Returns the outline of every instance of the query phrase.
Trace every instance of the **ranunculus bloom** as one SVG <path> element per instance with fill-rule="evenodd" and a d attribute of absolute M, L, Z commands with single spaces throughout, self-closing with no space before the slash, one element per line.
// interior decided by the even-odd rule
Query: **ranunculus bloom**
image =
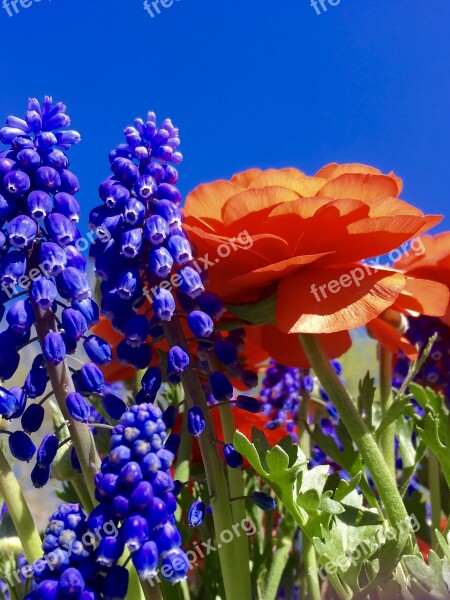
<path fill-rule="evenodd" d="M 400 260 L 396 262 L 395 267 L 410 276 L 422 278 L 442 283 L 450 288 L 450 231 L 433 236 L 427 235 L 420 237 L 423 247 L 423 252 L 404 255 Z M 450 327 L 450 305 L 441 320 Z"/>
<path fill-rule="evenodd" d="M 255 303 L 276 293 L 275 323 L 259 330 L 258 335 L 268 341 L 262 345 L 277 360 L 293 366 L 305 364 L 296 335 L 289 343 L 298 348 L 298 361 L 283 361 L 280 352 L 287 338 L 281 334 L 304 333 L 326 333 L 330 357 L 338 355 L 350 345 L 347 330 L 368 324 L 394 305 L 436 316 L 442 315 L 448 302 L 448 289 L 408 277 L 399 271 L 360 265 L 362 260 L 385 254 L 401 246 L 439 222 L 441 216 L 428 216 L 397 197 L 401 191 L 401 181 L 392 174 L 384 175 L 377 169 L 360 165 L 331 165 L 325 166 L 312 178 L 294 169 L 260 171 L 254 169 L 235 176 L 231 180 L 202 185 L 188 196 L 185 208 L 185 227 L 198 250 L 201 266 L 208 265 L 208 290 L 218 293 L 229 306 Z M 286 346 L 284 354 L 292 357 Z M 272 352 L 275 344 L 279 353 Z"/>

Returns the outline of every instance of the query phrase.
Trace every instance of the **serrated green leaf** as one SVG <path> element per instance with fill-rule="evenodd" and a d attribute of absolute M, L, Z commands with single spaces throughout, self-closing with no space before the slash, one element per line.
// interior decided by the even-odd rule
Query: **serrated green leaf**
<path fill-rule="evenodd" d="M 272 474 L 280 474 L 288 469 L 289 463 L 289 457 L 285 451 L 279 446 L 274 446 L 270 451 L 266 453 L 265 459 L 268 466 L 269 472 Z"/>
<path fill-rule="evenodd" d="M 342 479 L 339 484 L 334 495 L 334 499 L 338 502 L 342 500 L 352 492 L 355 490 L 359 483 L 361 478 L 361 473 L 359 473 L 353 477 L 349 481 Z"/>
<path fill-rule="evenodd" d="M 296 501 L 297 505 L 304 509 L 306 511 L 311 513 L 316 512 L 319 508 L 321 499 L 319 493 L 314 489 L 309 489 L 304 492 L 300 492 L 297 496 Z"/>
<path fill-rule="evenodd" d="M 322 496 L 320 504 L 320 510 L 330 514 L 334 514 L 335 515 L 343 513 L 346 509 L 340 503 L 326 496 Z"/>
<path fill-rule="evenodd" d="M 234 447 L 239 453 L 245 457 L 255 470 L 258 474 L 265 478 L 269 475 L 263 467 L 261 462 L 260 457 L 255 446 L 251 443 L 245 435 L 238 431 L 236 431 L 234 435 L 233 442 Z"/>
<path fill-rule="evenodd" d="M 359 381 L 358 388 L 358 405 L 364 410 L 365 414 L 365 420 L 369 428 L 372 429 L 372 410 L 375 394 L 376 388 L 374 385 L 374 378 L 371 377 L 369 371 L 368 371 L 363 379 Z"/>
<path fill-rule="evenodd" d="M 435 531 L 436 537 L 438 544 L 449 561 L 450 561 L 450 547 L 446 540 L 440 531 L 436 529 Z"/>
<path fill-rule="evenodd" d="M 406 415 L 412 417 L 414 414 L 414 410 L 410 402 L 410 397 L 406 396 L 394 402 L 390 407 L 384 416 L 375 433 L 375 436 L 378 442 L 382 434 L 390 425 L 398 420 L 402 416 Z"/>

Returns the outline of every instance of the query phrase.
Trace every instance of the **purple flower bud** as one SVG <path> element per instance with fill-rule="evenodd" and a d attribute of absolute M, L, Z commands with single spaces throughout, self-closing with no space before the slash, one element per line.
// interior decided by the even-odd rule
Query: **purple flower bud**
<path fill-rule="evenodd" d="M 134 258 L 139 255 L 141 249 L 142 243 L 142 229 L 137 228 L 125 231 L 121 234 L 121 253 L 127 258 Z"/>
<path fill-rule="evenodd" d="M 88 403 L 84 397 L 80 394 L 76 392 L 72 392 L 67 395 L 66 400 L 67 407 L 69 412 L 73 419 L 84 423 L 88 423 L 90 415 L 90 408 Z"/>
<path fill-rule="evenodd" d="M 26 114 L 26 121 L 29 129 L 35 133 L 39 133 L 42 129 L 42 117 L 40 113 L 34 110 L 29 110 Z"/>
<path fill-rule="evenodd" d="M 148 336 L 149 332 L 149 326 L 148 321 L 145 315 L 136 314 L 131 317 L 126 323 L 125 328 L 125 338 L 128 345 L 135 347 L 141 346 L 146 340 Z"/>
<path fill-rule="evenodd" d="M 181 204 L 181 194 L 175 186 L 168 183 L 161 183 L 158 187 L 157 193 L 159 200 L 168 200 L 172 202 L 177 205 Z"/>
<path fill-rule="evenodd" d="M 181 229 L 182 219 L 182 214 L 175 204 L 168 200 L 160 200 L 155 207 L 155 212 L 160 216 L 166 221 L 168 225 L 170 230 L 177 229 Z"/>
<path fill-rule="evenodd" d="M 180 548 L 176 548 L 163 557 L 162 561 L 161 570 L 163 577 L 173 585 L 185 579 L 190 568 L 190 563 L 187 554 Z"/>
<path fill-rule="evenodd" d="M 69 146 L 78 144 L 82 138 L 78 132 L 72 130 L 66 131 L 58 132 L 55 134 L 57 143 L 60 147 L 66 148 Z"/>
<path fill-rule="evenodd" d="M 5 419 L 9 419 L 16 413 L 20 406 L 18 399 L 14 394 L 2 387 L 0 387 L 0 415 Z"/>
<path fill-rule="evenodd" d="M 51 465 L 43 466 L 36 464 L 32 470 L 30 476 L 33 487 L 39 489 L 45 486 L 48 482 L 50 478 L 51 470 Z M 49 600 L 53 597 L 46 595 L 42 596 L 43 600 L 47 599 Z M 56 597 L 56 588 L 55 590 L 55 599 Z M 54 583 L 57 585 L 57 582 Z"/>
<path fill-rule="evenodd" d="M 58 280 L 64 290 L 70 298 L 80 301 L 90 297 L 91 292 L 88 280 L 86 274 L 73 267 L 66 267 L 58 277 Z"/>
<path fill-rule="evenodd" d="M 198 437 L 205 430 L 206 424 L 204 416 L 202 411 L 199 407 L 193 406 L 188 411 L 187 420 L 188 426 L 188 430 L 193 437 Z"/>
<path fill-rule="evenodd" d="M 77 340 L 81 339 L 88 328 L 88 324 L 85 317 L 81 311 L 74 308 L 67 308 L 62 311 L 61 318 L 62 326 L 67 335 Z M 81 302 L 85 302 L 84 300 Z"/>
<path fill-rule="evenodd" d="M 111 166 L 112 170 L 116 176 L 119 181 L 124 185 L 128 187 L 135 183 L 139 176 L 139 169 L 133 162 L 126 158 L 119 157 L 114 160 Z"/>
<path fill-rule="evenodd" d="M 54 130 L 64 128 L 70 126 L 70 117 L 63 112 L 59 112 L 51 117 L 45 119 L 46 129 L 49 130 Z"/>
<path fill-rule="evenodd" d="M 164 183 L 166 183 L 174 185 L 177 183 L 178 179 L 178 173 L 177 169 L 170 165 L 164 165 L 164 180 L 163 178 Z"/>
<path fill-rule="evenodd" d="M 52 193 L 56 193 L 60 189 L 61 185 L 61 178 L 59 174 L 56 170 L 48 166 L 44 166 L 37 169 L 34 175 L 34 184 L 37 189 L 47 192 Z"/>
<path fill-rule="evenodd" d="M 78 371 L 77 383 L 81 392 L 91 392 L 100 393 L 103 391 L 104 383 L 104 377 L 102 372 L 96 364 L 92 363 L 87 363 Z"/>
<path fill-rule="evenodd" d="M 168 513 L 166 505 L 162 499 L 156 496 L 147 510 L 146 515 L 146 521 L 151 528 L 155 528 L 161 525 L 166 522 L 168 517 Z"/>
<path fill-rule="evenodd" d="M 91 327 L 95 324 L 99 322 L 99 309 L 96 303 L 90 298 L 87 298 L 81 301 L 75 300 L 72 301 L 72 308 L 80 312 L 84 317 L 89 327 Z"/>
<path fill-rule="evenodd" d="M 40 263 L 44 272 L 52 276 L 56 276 L 60 274 L 66 265 L 67 261 L 66 254 L 63 248 L 58 244 L 54 242 L 42 242 L 40 249 Z"/>
<path fill-rule="evenodd" d="M 169 450 L 171 452 L 175 455 L 178 453 L 178 450 L 181 443 L 181 438 L 179 435 L 175 434 L 171 433 L 173 434 L 170 434 L 165 443 L 165 449 Z"/>
<path fill-rule="evenodd" d="M 164 410 L 163 416 L 162 418 L 165 424 L 167 429 L 173 429 L 179 414 L 179 410 L 177 406 L 175 405 L 169 405 L 165 411 Z"/>
<path fill-rule="evenodd" d="M 47 230 L 52 240 L 62 246 L 66 246 L 73 243 L 77 236 L 77 231 L 74 223 L 65 216 L 58 213 L 51 213 L 45 220 Z"/>
<path fill-rule="evenodd" d="M 187 318 L 188 325 L 194 336 L 199 338 L 211 336 L 214 331 L 214 325 L 212 320 L 209 315 L 201 311 L 196 310 L 190 313 Z"/>
<path fill-rule="evenodd" d="M 100 497 L 100 502 L 103 499 L 111 498 L 116 493 L 118 486 L 118 475 L 111 473 L 104 473 L 100 472 L 95 475 L 95 481 L 96 489 Z"/>
<path fill-rule="evenodd" d="M 61 191 L 66 193 L 72 195 L 78 192 L 80 188 L 79 181 L 75 174 L 68 170 L 65 169 L 61 171 L 60 176 L 61 183 L 59 187 Z"/>
<path fill-rule="evenodd" d="M 125 300 L 129 301 L 133 299 L 136 295 L 139 290 L 140 282 L 140 274 L 138 268 L 132 268 L 120 274 L 119 275 L 117 283 L 117 292 L 120 297 Z"/>
<path fill-rule="evenodd" d="M 168 355 L 168 366 L 167 370 L 169 375 L 174 373 L 179 374 L 184 372 L 188 368 L 190 361 L 189 356 L 185 350 L 178 346 L 173 346 L 175 347 L 170 348 Z"/>
<path fill-rule="evenodd" d="M 314 380 L 311 376 L 307 375 L 306 375 L 302 377 L 301 376 L 300 385 L 301 389 L 306 393 L 312 393 L 315 387 Z"/>
<path fill-rule="evenodd" d="M 37 222 L 45 218 L 49 214 L 50 214 L 53 208 L 53 204 L 51 199 L 49 195 L 45 192 L 41 191 L 32 191 L 29 195 L 26 201 L 26 209 L 28 214 Z"/>
<path fill-rule="evenodd" d="M 153 351 L 151 346 L 144 344 L 138 347 L 134 347 L 127 344 L 126 340 L 122 340 L 118 345 L 116 351 L 118 361 L 123 364 L 131 364 L 135 369 L 140 370 L 147 367 L 151 360 Z"/>
<path fill-rule="evenodd" d="M 264 511 L 270 511 L 276 509 L 277 504 L 274 498 L 267 494 L 262 492 L 255 491 L 250 495 L 252 502 Z"/>
<path fill-rule="evenodd" d="M 28 435 L 22 431 L 14 431 L 9 437 L 9 446 L 12 456 L 18 460 L 22 461 L 29 462 L 35 453 L 36 449 L 32 441 Z"/>
<path fill-rule="evenodd" d="M 9 309 L 6 316 L 6 320 L 11 330 L 19 335 L 23 335 L 28 331 L 29 331 L 34 323 L 34 312 L 29 300 L 18 299 Z"/>
<path fill-rule="evenodd" d="M 241 374 L 241 379 L 244 384 L 247 388 L 251 389 L 257 386 L 258 384 L 258 374 L 253 371 L 244 369 Z"/>
<path fill-rule="evenodd" d="M 112 419 L 119 420 L 124 413 L 127 409 L 126 403 L 122 399 L 117 396 L 113 394 L 106 394 L 102 400 L 102 404 L 107 413 Z"/>
<path fill-rule="evenodd" d="M 152 541 L 147 541 L 135 552 L 133 553 L 132 558 L 133 564 L 141 580 L 150 580 L 157 575 L 159 560 L 159 555 L 157 545 Z"/>
<path fill-rule="evenodd" d="M 167 249 L 163 247 L 152 248 L 149 254 L 149 264 L 151 272 L 156 276 L 163 278 L 167 277 L 170 273 L 172 269 L 173 265 L 173 259 L 171 255 Z"/>
<path fill-rule="evenodd" d="M 27 395 L 24 389 L 20 387 L 15 386 L 10 388 L 9 392 L 15 399 L 15 409 L 11 417 L 13 419 L 21 417 L 26 407 L 27 399 Z M 1 403 L 1 392 L 0 394 L 0 405 Z M 2 414 L 1 409 L 0 410 L 0 414 Z M 4 416 L 5 419 L 9 417 Z"/>
<path fill-rule="evenodd" d="M 37 232 L 37 226 L 34 220 L 25 215 L 19 215 L 10 222 L 7 228 L 7 233 L 9 242 L 14 248 L 21 249 L 28 247 L 35 239 Z"/>
<path fill-rule="evenodd" d="M 150 162 L 145 166 L 144 173 L 149 175 L 153 177 L 153 178 L 157 183 L 161 183 L 163 181 L 165 172 L 164 167 L 160 164 L 156 162 Z"/>
<path fill-rule="evenodd" d="M 83 255 L 77 248 L 76 246 L 70 244 L 65 247 L 65 251 L 67 262 L 66 267 L 72 267 L 80 271 L 86 271 L 86 266 L 87 262 L 85 257 Z"/>
<path fill-rule="evenodd" d="M 178 265 L 183 265 L 194 259 L 193 258 L 191 248 L 188 240 L 180 235 L 172 235 L 167 242 L 167 248 L 174 260 Z"/>
<path fill-rule="evenodd" d="M 11 158 L 7 158 L 2 156 L 0 158 L 0 179 L 3 179 L 6 174 L 12 171 L 15 166 L 16 163 Z"/>
<path fill-rule="evenodd" d="M 16 207 L 16 202 L 13 198 L 8 198 L 8 199 L 1 195 L 0 196 L 0 219 L 5 219 L 7 218 L 15 211 Z"/>
<path fill-rule="evenodd" d="M 241 454 L 237 452 L 232 444 L 226 444 L 223 448 L 223 452 L 225 460 L 227 464 L 230 468 L 240 469 L 243 465 L 243 458 Z"/>
<path fill-rule="evenodd" d="M 84 348 L 90 360 L 96 364 L 100 365 L 104 365 L 109 364 L 112 360 L 112 351 L 110 346 L 108 342 L 99 337 L 95 335 L 90 335 L 83 343 Z"/>
<path fill-rule="evenodd" d="M 79 221 L 80 211 L 80 206 L 77 200 L 70 193 L 60 192 L 55 195 L 54 200 L 54 210 L 59 213 L 63 214 L 65 216 L 74 223 L 76 223 Z"/>
<path fill-rule="evenodd" d="M 189 296 L 189 297 L 194 299 L 201 295 L 205 290 L 199 275 L 192 267 L 187 266 L 182 268 L 179 272 L 180 278 L 181 276 L 180 290 Z"/>
<path fill-rule="evenodd" d="M 41 157 L 34 149 L 26 148 L 17 153 L 17 162 L 20 167 L 23 171 L 29 172 L 33 172 L 39 167 L 41 162 Z"/>
<path fill-rule="evenodd" d="M 141 380 L 141 384 L 142 388 L 147 396 L 150 396 L 154 399 L 156 395 L 159 390 L 162 383 L 162 379 L 161 370 L 157 367 L 149 367 L 143 376 Z"/>
<path fill-rule="evenodd" d="M 42 405 L 33 403 L 28 406 L 24 412 L 21 418 L 21 423 L 22 427 L 25 432 L 30 434 L 38 431 L 42 425 L 45 415 L 45 411 Z"/>
<path fill-rule="evenodd" d="M 166 448 L 162 448 L 157 451 L 157 455 L 160 460 L 161 464 L 161 468 L 167 470 L 171 468 L 173 461 L 175 457 L 173 453 L 167 449 Z M 171 489 L 173 489 L 173 481 L 171 484 Z"/>
<path fill-rule="evenodd" d="M 67 156 L 60 150 L 55 148 L 47 151 L 41 152 L 42 159 L 45 166 L 49 166 L 53 168 L 58 170 L 67 168 L 69 164 L 69 160 Z"/>
<path fill-rule="evenodd" d="M 121 538 L 128 547 L 131 552 L 137 551 L 148 538 L 149 530 L 149 525 L 144 517 L 136 515 L 125 520 L 120 530 Z"/>
<path fill-rule="evenodd" d="M 126 201 L 123 213 L 124 218 L 125 222 L 131 225 L 136 226 L 141 225 L 144 219 L 146 210 L 144 204 L 135 198 L 131 197 Z"/>
<path fill-rule="evenodd" d="M 41 467 L 49 467 L 52 463 L 56 456 L 58 450 L 59 442 L 58 437 L 53 434 L 47 434 L 43 439 L 37 451 L 37 464 Z"/>
<path fill-rule="evenodd" d="M 251 413 L 258 413 L 263 411 L 263 404 L 258 400 L 254 398 L 243 395 L 238 395 L 235 403 L 236 407 L 237 407 Z"/>
<path fill-rule="evenodd" d="M 227 340 L 221 339 L 219 338 L 214 345 L 214 351 L 219 361 L 225 365 L 229 365 L 237 361 L 238 355 L 238 350 L 234 344 Z"/>
<path fill-rule="evenodd" d="M 0 354 L 0 379 L 5 381 L 11 378 L 16 372 L 20 362 L 20 357 L 19 353 L 8 348 L 8 354 Z M 3 341 L 3 337 L 0 333 L 0 341 Z M 8 333 L 8 330 L 2 333 Z"/>
<path fill-rule="evenodd" d="M 233 387 L 229 380 L 221 371 L 216 371 L 211 373 L 209 381 L 212 393 L 215 399 L 219 401 L 223 401 L 232 398 L 233 394 Z"/>
<path fill-rule="evenodd" d="M 169 228 L 166 220 L 162 217 L 158 215 L 153 215 L 147 219 L 144 226 L 144 232 L 145 238 L 153 244 L 156 245 L 162 244 L 168 235 L 169 233 Z"/>
<path fill-rule="evenodd" d="M 124 600 L 128 590 L 129 573 L 125 567 L 119 566 L 116 565 L 108 570 L 106 575 L 102 581 L 101 586 L 102 597 L 105 600 Z M 80 600 L 83 600 L 80 596 Z"/>
<path fill-rule="evenodd" d="M 156 181 L 149 175 L 141 175 L 137 180 L 134 186 L 134 190 L 138 198 L 142 201 L 146 201 L 155 195 L 157 191 L 158 187 Z"/>
<path fill-rule="evenodd" d="M 0 141 L 4 144 L 11 144 L 16 137 L 23 135 L 24 130 L 16 127 L 4 127 L 0 129 Z"/>
<path fill-rule="evenodd" d="M 14 287 L 20 278 L 25 274 L 26 268 L 26 258 L 21 252 L 14 250 L 2 257 L 0 264 L 0 282 L 6 287 Z"/>
<path fill-rule="evenodd" d="M 85 588 L 85 583 L 80 571 L 72 567 L 69 567 L 60 575 L 59 580 L 59 593 L 62 597 L 73 598 L 78 598 Z"/>
<path fill-rule="evenodd" d="M 66 353 L 66 347 L 64 341 L 60 333 L 54 332 L 50 332 L 44 337 L 43 348 L 43 353 L 47 361 L 55 365 L 59 364 L 65 359 Z"/>
<path fill-rule="evenodd" d="M 99 544 L 96 562 L 100 564 L 101 566 L 112 567 L 116 564 L 122 555 L 124 550 L 124 545 L 122 540 L 119 537 L 107 536 L 101 539 Z"/>
<path fill-rule="evenodd" d="M 38 397 L 42 395 L 45 391 L 48 381 L 48 375 L 46 369 L 41 367 L 32 367 L 26 378 L 24 385 L 24 389 L 26 393 L 29 397 L 33 399 Z"/>
<path fill-rule="evenodd" d="M 50 280 L 44 277 L 38 277 L 33 282 L 31 288 L 31 297 L 35 304 L 37 304 L 42 310 L 49 310 L 52 306 L 58 294 L 55 284 Z"/>
<path fill-rule="evenodd" d="M 190 507 L 188 512 L 187 519 L 188 524 L 192 527 L 196 527 L 200 526 L 203 522 L 205 517 L 206 509 L 206 505 L 201 501 L 197 500 L 192 503 Z"/>
<path fill-rule="evenodd" d="M 153 307 L 155 314 L 160 320 L 165 321 L 170 321 L 176 309 L 175 301 L 173 295 L 167 289 L 160 288 L 155 291 L 154 296 L 153 303 Z"/>
<path fill-rule="evenodd" d="M 43 151 L 50 150 L 54 144 L 56 144 L 57 140 L 54 134 L 49 131 L 39 133 L 36 137 L 36 144 L 38 149 Z"/>
<path fill-rule="evenodd" d="M 209 315 L 213 319 L 218 320 L 226 313 L 226 309 L 223 303 L 219 297 L 211 292 L 205 292 L 196 299 L 200 309 Z"/>
<path fill-rule="evenodd" d="M 7 173 L 3 179 L 3 189 L 9 194 L 14 197 L 23 195 L 29 189 L 31 184 L 29 176 L 25 173 L 21 171 L 11 171 Z"/>

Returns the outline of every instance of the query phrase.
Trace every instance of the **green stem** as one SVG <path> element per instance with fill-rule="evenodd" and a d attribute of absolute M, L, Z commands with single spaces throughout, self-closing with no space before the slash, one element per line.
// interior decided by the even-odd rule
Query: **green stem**
<path fill-rule="evenodd" d="M 243 597 L 251 597 L 251 582 L 249 564 L 250 564 L 249 543 L 247 536 L 241 534 L 237 536 L 236 545 L 236 565 L 239 569 L 242 588 Z M 236 429 L 232 412 L 232 408 L 230 404 L 225 404 L 219 408 L 225 444 L 226 443 L 232 444 Z M 240 498 L 245 496 L 245 490 L 242 470 L 228 467 L 227 469 L 230 494 L 232 498 Z M 247 514 L 246 512 L 245 499 L 241 499 L 232 502 L 232 513 L 234 524 L 242 523 L 246 518 Z"/>
<path fill-rule="evenodd" d="M 379 381 L 380 389 L 381 416 L 384 417 L 393 403 L 392 388 L 392 353 L 379 344 L 380 382 Z M 393 477 L 395 478 L 395 448 L 394 444 L 395 428 L 395 423 L 391 423 L 380 436 L 379 445 L 386 463 Z"/>
<path fill-rule="evenodd" d="M 92 434 L 88 426 L 72 418 L 67 408 L 66 401 L 67 394 L 76 391 L 70 373 L 65 360 L 58 365 L 47 363 L 46 367 L 54 394 L 64 418 L 70 422 L 70 433 L 82 470 L 85 482 L 91 501 L 91 509 L 96 505 L 94 477 L 99 470 L 101 462 L 95 444 Z M 48 331 L 55 330 L 55 318 L 52 311 L 43 311 L 35 306 L 35 324 L 40 343 L 42 348 L 44 338 Z"/>
<path fill-rule="evenodd" d="M 43 554 L 41 539 L 37 530 L 32 516 L 20 486 L 10 466 L 2 449 L 0 449 L 0 493 L 3 497 L 16 530 L 24 550 L 25 556 L 30 564 L 36 560 L 41 559 Z"/>
<path fill-rule="evenodd" d="M 440 532 L 441 528 L 440 525 L 442 513 L 441 491 L 440 472 L 440 465 L 438 460 L 433 452 L 429 451 L 428 454 L 428 473 L 430 497 L 431 509 L 431 522 L 432 546 L 436 548 L 437 544 L 436 529 Z"/>
<path fill-rule="evenodd" d="M 162 592 L 159 584 L 152 585 L 147 581 L 141 581 L 142 591 L 146 600 L 164 600 Z M 134 600 L 136 599 L 130 596 L 130 600 Z"/>
<path fill-rule="evenodd" d="M 165 336 L 170 346 L 180 346 L 187 352 L 190 358 L 190 366 L 181 376 L 187 402 L 189 407 L 197 406 L 202 411 L 205 421 L 205 429 L 199 437 L 199 444 L 202 455 L 211 501 L 214 523 L 217 537 L 226 530 L 232 532 L 233 521 L 228 489 L 223 466 L 217 446 L 215 433 L 208 406 L 198 375 L 193 367 L 193 359 L 178 318 L 174 316 L 171 321 L 163 325 Z M 234 535 L 231 543 L 222 543 L 218 550 L 226 596 L 228 600 L 239 598 L 243 600 L 249 600 L 249 597 L 242 594 L 242 583 L 236 575 L 236 542 L 240 539 Z"/>
<path fill-rule="evenodd" d="M 91 512 L 93 508 L 93 504 L 87 488 L 82 474 L 78 473 L 70 480 L 80 501 L 83 507 L 87 512 Z"/>
<path fill-rule="evenodd" d="M 404 505 L 392 473 L 385 461 L 377 444 L 346 390 L 340 381 L 329 361 L 316 335 L 310 334 L 300 334 L 300 339 L 306 354 L 311 365 L 328 395 L 338 410 L 341 419 L 359 450 L 376 486 L 390 524 L 394 526 L 408 518 L 408 514 Z"/>
<path fill-rule="evenodd" d="M 304 599 L 320 600 L 321 596 L 319 579 L 317 557 L 313 543 L 306 535 L 302 535 L 302 548 L 303 568 L 301 576 L 302 584 L 302 594 Z M 308 392 L 302 391 L 299 400 L 299 407 L 297 419 L 298 433 L 298 444 L 308 460 L 311 458 L 311 441 L 308 426 L 310 403 L 310 396 Z M 301 376 L 309 375 L 309 371 L 301 369 Z"/>
<path fill-rule="evenodd" d="M 277 597 L 282 576 L 287 563 L 292 546 L 292 538 L 284 538 L 277 544 L 274 554 L 273 552 L 272 562 L 267 577 L 264 588 L 264 600 L 275 600 Z"/>
<path fill-rule="evenodd" d="M 192 436 L 188 435 L 181 435 L 181 441 L 177 456 L 174 479 L 184 482 L 188 481 L 190 477 L 190 463 L 192 452 Z M 181 517 L 182 509 L 180 505 L 178 505 L 175 515 L 178 521 Z M 183 429 L 185 429 L 187 425 L 187 410 L 183 415 Z"/>

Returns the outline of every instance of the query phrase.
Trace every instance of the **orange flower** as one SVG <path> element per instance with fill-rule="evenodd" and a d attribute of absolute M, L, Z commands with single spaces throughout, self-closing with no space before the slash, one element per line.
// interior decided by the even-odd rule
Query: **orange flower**
<path fill-rule="evenodd" d="M 448 289 L 438 285 L 431 289 L 429 283 L 409 278 L 396 270 L 360 265 L 363 259 L 385 254 L 438 223 L 441 216 L 428 216 L 397 197 L 401 191 L 401 181 L 392 174 L 384 175 L 377 169 L 356 164 L 340 165 L 332 164 L 322 169 L 312 178 L 294 169 L 260 171 L 255 169 L 237 175 L 230 180 L 201 185 L 188 196 L 185 208 L 185 226 L 204 264 L 212 265 L 208 270 L 208 289 L 220 295 L 233 312 L 233 304 L 255 303 L 276 294 L 275 328 L 261 329 L 257 334 L 268 342 L 262 345 L 266 350 L 275 346 L 280 354 L 288 339 L 281 333 L 320 333 L 328 335 L 329 356 L 337 355 L 350 345 L 347 330 L 368 324 L 395 304 L 407 310 L 425 310 L 427 314 L 442 315 L 448 302 Z M 293 338 L 288 344 L 301 346 Z M 283 353 L 292 356 L 286 345 Z M 298 356 L 297 364 L 305 359 Z"/>

